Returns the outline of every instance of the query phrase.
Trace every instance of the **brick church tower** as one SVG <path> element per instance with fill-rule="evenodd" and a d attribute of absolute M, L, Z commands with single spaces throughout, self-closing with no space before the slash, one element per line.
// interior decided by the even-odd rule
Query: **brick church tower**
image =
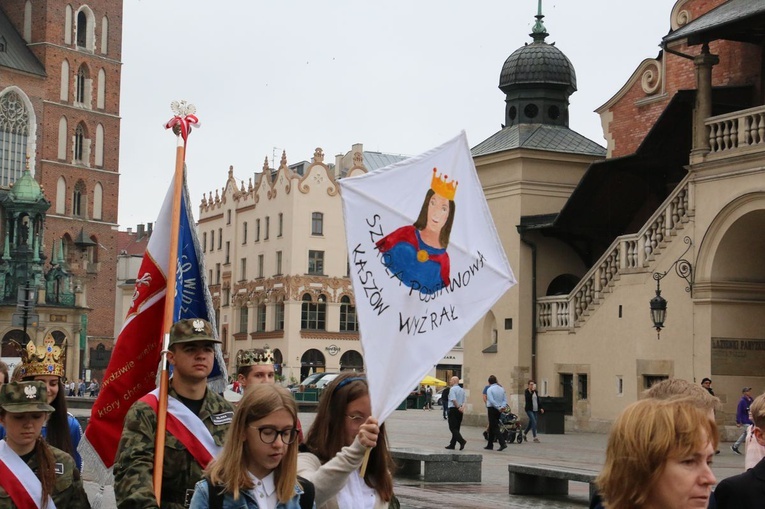
<path fill-rule="evenodd" d="M 50 203 L 39 248 L 43 274 L 53 269 L 66 271 L 70 276 L 73 299 L 70 308 L 40 312 L 36 332 L 28 335 L 39 343 L 54 328 L 67 337 L 69 348 L 77 348 L 77 362 L 67 370 L 70 377 L 81 377 L 83 368 L 93 368 L 93 376 L 99 376 L 101 365 L 105 368 L 104 352 L 110 350 L 113 342 L 118 208 L 122 15 L 122 0 L 91 0 L 86 2 L 54 0 L 3 0 L 0 6 L 0 194 L 8 192 L 14 182 L 21 178 L 27 166 Z M 7 211 L 3 210 L 2 235 L 6 236 L 12 222 Z M 12 326 L 5 326 L 0 312 L 0 334 L 6 335 Z M 44 290 L 37 305 L 46 305 Z"/>

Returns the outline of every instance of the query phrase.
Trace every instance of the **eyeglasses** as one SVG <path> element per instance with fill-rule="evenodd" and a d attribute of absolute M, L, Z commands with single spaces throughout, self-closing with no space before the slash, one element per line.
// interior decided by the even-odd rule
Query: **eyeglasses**
<path fill-rule="evenodd" d="M 270 426 L 255 427 L 257 426 L 249 426 L 250 428 L 258 430 L 261 441 L 267 444 L 273 444 L 276 440 L 277 436 L 280 436 L 282 441 L 286 445 L 290 445 L 296 440 L 298 433 L 297 429 L 291 428 L 280 430 Z"/>

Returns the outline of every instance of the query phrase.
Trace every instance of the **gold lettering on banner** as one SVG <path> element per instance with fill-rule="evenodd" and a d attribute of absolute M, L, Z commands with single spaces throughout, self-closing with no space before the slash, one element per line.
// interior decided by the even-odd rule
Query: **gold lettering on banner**
<path fill-rule="evenodd" d="M 711 338 L 711 375 L 760 376 L 765 369 L 765 339 Z"/>

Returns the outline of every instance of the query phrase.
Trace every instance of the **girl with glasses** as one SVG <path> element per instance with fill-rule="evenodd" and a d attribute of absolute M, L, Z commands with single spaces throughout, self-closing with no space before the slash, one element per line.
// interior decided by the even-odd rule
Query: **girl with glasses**
<path fill-rule="evenodd" d="M 267 384 L 258 384 L 248 389 L 238 405 L 221 454 L 208 465 L 204 479 L 197 483 L 190 505 L 190 509 L 294 509 L 315 507 L 313 503 L 313 484 L 297 477 L 297 407 L 293 397 L 289 391 L 280 386 Z"/>
<path fill-rule="evenodd" d="M 378 426 L 377 420 L 372 417 L 368 388 L 365 376 L 357 373 L 344 373 L 331 382 L 324 390 L 320 399 L 315 419 L 306 437 L 298 458 L 298 473 L 313 482 L 316 488 L 316 502 L 319 509 L 382 509 L 399 507 L 393 493 L 392 460 L 388 448 L 384 424 Z M 367 448 L 372 448 L 365 475 L 361 477 L 359 469 Z"/>

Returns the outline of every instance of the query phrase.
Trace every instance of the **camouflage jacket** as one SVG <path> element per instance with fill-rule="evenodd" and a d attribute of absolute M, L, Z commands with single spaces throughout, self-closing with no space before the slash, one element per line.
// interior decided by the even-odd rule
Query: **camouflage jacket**
<path fill-rule="evenodd" d="M 131 406 L 126 416 L 113 470 L 115 483 L 114 488 L 117 505 L 120 509 L 145 509 L 158 507 L 153 488 L 153 473 L 155 434 L 157 417 L 155 412 L 146 402 L 138 401 Z M 163 509 L 177 509 L 188 507 L 192 496 L 195 484 L 202 478 L 202 468 L 179 440 L 167 432 L 165 442 L 161 496 Z M 224 437 L 231 420 L 229 414 L 222 424 L 214 425 L 212 417 L 234 411 L 230 404 L 212 391 L 207 390 L 202 407 L 198 415 L 213 437 L 217 445 L 222 446 Z M 168 394 L 177 398 L 177 393 L 171 388 Z"/>
<path fill-rule="evenodd" d="M 57 508 L 67 508 L 76 509 L 91 508 L 87 497 L 79 471 L 75 466 L 73 458 L 68 454 L 52 446 L 48 446 L 54 455 L 57 472 L 55 478 L 54 490 L 51 496 Z M 7 509 L 16 508 L 10 497 L 4 489 L 0 486 L 0 509 Z M 26 462 L 35 474 L 38 474 L 39 466 L 37 454 L 33 454 Z"/>

